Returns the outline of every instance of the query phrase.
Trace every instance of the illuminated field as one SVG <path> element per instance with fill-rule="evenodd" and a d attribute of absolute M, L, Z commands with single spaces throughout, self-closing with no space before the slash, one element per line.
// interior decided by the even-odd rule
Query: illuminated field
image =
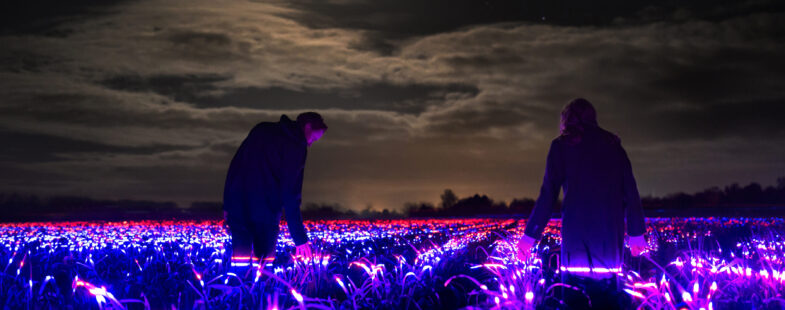
<path fill-rule="evenodd" d="M 558 304 L 556 291 L 561 289 L 557 262 L 559 221 L 552 221 L 538 250 L 525 261 L 517 260 L 511 246 L 522 232 L 524 221 L 505 219 L 455 219 L 451 220 L 318 221 L 305 223 L 318 254 L 312 261 L 292 257 L 293 245 L 283 224 L 284 237 L 278 243 L 276 260 L 256 272 L 229 266 L 228 236 L 218 222 L 81 222 L 0 224 L 0 261 L 3 272 L 0 282 L 0 306 L 11 308 L 61 308 L 71 303 L 75 308 L 182 309 L 204 308 L 211 309 L 246 308 L 284 309 L 291 308 L 456 308 L 470 306 L 517 309 Z M 635 305 L 647 309 L 769 309 L 784 307 L 785 281 L 785 223 L 783 219 L 709 218 L 648 219 L 649 252 L 645 258 L 627 258 L 627 264 L 620 274 L 625 280 L 625 290 Z"/>

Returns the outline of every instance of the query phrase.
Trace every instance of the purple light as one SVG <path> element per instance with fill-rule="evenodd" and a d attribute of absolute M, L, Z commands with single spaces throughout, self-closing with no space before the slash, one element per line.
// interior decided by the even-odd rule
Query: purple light
<path fill-rule="evenodd" d="M 621 272 L 622 268 L 609 268 L 597 267 L 593 268 L 587 267 L 566 267 L 562 266 L 560 269 L 564 272 L 564 271 L 574 273 L 617 273 Z"/>
<path fill-rule="evenodd" d="M 295 289 L 291 289 L 291 293 L 300 304 L 304 303 L 303 302 L 303 296 L 296 291 Z"/>
<path fill-rule="evenodd" d="M 552 271 L 541 259 L 560 245 L 560 221 L 553 221 L 546 227 L 544 237 L 530 257 L 519 259 L 515 254 L 514 242 L 522 233 L 521 225 L 512 225 L 516 221 L 494 219 L 359 221 L 327 221 L 305 222 L 319 253 L 308 260 L 289 256 L 293 244 L 287 233 L 286 225 L 280 226 L 283 235 L 276 249 L 278 259 L 264 263 L 270 267 L 271 277 L 262 278 L 262 269 L 254 270 L 256 278 L 242 279 L 245 286 L 287 282 L 293 298 L 306 307 L 329 304 L 322 290 L 309 290 L 305 285 L 311 277 L 331 279 L 345 292 L 336 302 L 375 300 L 371 289 L 395 283 L 407 290 L 425 289 L 431 279 L 448 278 L 443 284 L 447 287 L 452 279 L 462 279 L 457 285 L 466 287 L 467 279 L 473 281 L 484 303 L 471 306 L 491 308 L 498 297 L 500 307 L 531 309 L 536 306 L 534 296 L 545 296 L 548 289 L 561 284 L 554 272 L 616 274 L 628 280 L 625 288 L 637 303 L 655 300 L 664 308 L 677 308 L 673 302 L 685 302 L 690 309 L 713 309 L 714 298 L 735 298 L 736 292 L 755 293 L 764 296 L 775 296 L 784 289 L 785 245 L 780 241 L 785 223 L 782 219 L 689 219 L 649 219 L 649 239 L 656 235 L 660 242 L 651 241 L 652 253 L 657 253 L 657 246 L 678 246 L 712 235 L 714 231 L 741 224 L 756 227 L 771 227 L 775 234 L 754 236 L 724 249 L 682 251 L 659 264 L 666 270 L 629 270 L 631 266 L 611 268 L 602 267 L 564 266 Z M 89 222 L 0 224 L 0 245 L 5 247 L 4 255 L 0 254 L 1 261 L 8 261 L 7 272 L 13 275 L 14 271 L 23 279 L 20 285 L 31 287 L 34 297 L 48 281 L 46 273 L 28 278 L 21 269 L 40 264 L 36 257 L 44 257 L 54 249 L 73 254 L 73 261 L 90 266 L 97 266 L 108 261 L 105 253 L 114 253 L 131 263 L 119 271 L 130 281 L 158 266 L 166 273 L 181 270 L 184 263 L 194 275 L 189 281 L 196 281 L 189 290 L 205 290 L 211 284 L 229 283 L 229 277 L 235 277 L 223 262 L 230 262 L 230 266 L 259 266 L 258 259 L 248 256 L 227 257 L 224 245 L 230 239 L 218 224 L 209 222 L 132 222 L 98 225 Z M 110 291 L 127 292 L 123 283 L 103 282 L 95 286 L 76 277 L 73 288 L 102 302 L 113 302 Z M 487 253 L 482 260 L 472 260 L 463 268 L 443 268 L 470 250 Z M 34 241 L 41 244 L 28 255 L 17 252 Z M 142 300 L 142 296 L 121 296 L 123 300 Z M 80 272 L 82 279 L 98 279 Z M 469 274 L 482 274 L 476 279 L 470 279 Z M 709 289 L 701 293 L 701 286 Z M 299 291 L 307 292 L 307 299 Z M 268 305 L 282 305 L 271 301 Z"/>

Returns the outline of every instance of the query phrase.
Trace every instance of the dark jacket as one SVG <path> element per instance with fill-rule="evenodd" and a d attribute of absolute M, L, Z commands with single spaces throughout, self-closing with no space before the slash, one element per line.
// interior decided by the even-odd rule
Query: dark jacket
<path fill-rule="evenodd" d="M 639 195 L 629 159 L 618 138 L 613 134 L 597 126 L 592 126 L 585 130 L 579 142 L 571 142 L 567 137 L 561 136 L 552 141 L 547 159 L 545 175 L 538 200 L 523 232 L 531 238 L 539 239 L 551 215 L 560 190 L 564 187 L 564 197 L 562 209 L 562 242 L 561 259 L 562 265 L 567 267 L 618 268 L 622 263 L 623 240 L 626 220 L 627 231 L 629 236 L 641 236 L 645 231 L 644 217 Z"/>
<path fill-rule="evenodd" d="M 283 114 L 279 122 L 263 122 L 256 125 L 242 143 L 231 162 L 227 176 L 224 191 L 224 210 L 231 215 L 243 217 L 255 225 L 277 225 L 283 208 L 291 236 L 297 246 L 308 241 L 300 213 L 301 193 L 305 161 L 307 153 L 307 145 L 302 128 Z"/>

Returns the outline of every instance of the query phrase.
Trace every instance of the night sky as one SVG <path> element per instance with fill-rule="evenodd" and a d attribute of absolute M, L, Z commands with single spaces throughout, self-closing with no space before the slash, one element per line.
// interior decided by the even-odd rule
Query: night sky
<path fill-rule="evenodd" d="M 4 1 L 0 41 L 0 192 L 178 201 L 183 207 L 194 201 L 220 201 L 226 170 L 238 145 L 256 123 L 311 110 L 322 113 L 330 129 L 309 151 L 303 194 L 304 202 L 338 203 L 350 208 L 400 209 L 405 201 L 438 201 L 440 192 L 449 187 L 462 197 L 478 193 L 500 200 L 538 196 L 549 142 L 558 135 L 559 112 L 570 99 L 583 96 L 595 104 L 601 126 L 619 135 L 630 157 L 641 195 L 658 195 L 754 181 L 768 186 L 785 174 L 785 3 L 781 1 L 550 1 L 398 0 L 190 1 Z"/>

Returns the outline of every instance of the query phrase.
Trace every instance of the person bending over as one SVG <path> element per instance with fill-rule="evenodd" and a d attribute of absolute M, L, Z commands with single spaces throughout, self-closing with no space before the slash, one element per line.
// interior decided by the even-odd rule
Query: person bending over
<path fill-rule="evenodd" d="M 321 116 L 314 112 L 306 112 L 298 115 L 295 122 L 283 114 L 278 122 L 261 122 L 253 128 L 238 149 L 231 162 L 226 179 L 223 200 L 224 219 L 231 235 L 232 245 L 232 266 L 248 266 L 258 263 L 260 259 L 271 262 L 274 258 L 282 210 L 284 211 L 290 234 L 296 246 L 296 255 L 311 257 L 310 244 L 302 220 L 300 210 L 302 185 L 307 148 L 322 137 L 327 128 Z"/>

